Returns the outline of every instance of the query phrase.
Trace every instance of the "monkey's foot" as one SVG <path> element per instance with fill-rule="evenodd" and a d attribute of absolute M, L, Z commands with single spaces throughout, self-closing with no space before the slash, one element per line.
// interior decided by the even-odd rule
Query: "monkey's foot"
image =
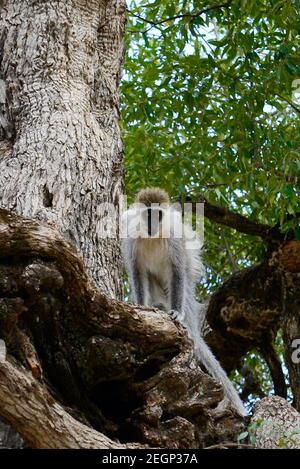
<path fill-rule="evenodd" d="M 166 311 L 165 305 L 161 303 L 156 303 L 158 304 L 153 304 L 153 308 L 154 307 L 162 311 Z"/>
<path fill-rule="evenodd" d="M 184 325 L 183 318 L 184 320 L 183 314 L 179 312 L 176 310 L 170 310 L 169 313 L 172 319 L 179 322 L 179 323 L 185 327 Z"/>

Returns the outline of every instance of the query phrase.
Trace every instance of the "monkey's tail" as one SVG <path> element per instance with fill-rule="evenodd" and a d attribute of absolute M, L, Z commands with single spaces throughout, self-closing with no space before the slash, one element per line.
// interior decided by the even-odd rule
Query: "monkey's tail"
<path fill-rule="evenodd" d="M 202 335 L 205 327 L 205 319 L 207 304 L 201 304 L 193 300 L 188 299 L 193 298 L 193 294 L 191 293 L 186 296 L 185 307 L 185 320 L 184 322 L 191 338 L 193 339 L 194 343 L 195 354 L 198 359 L 206 368 L 209 374 L 221 383 L 223 387 L 225 396 L 226 396 L 240 415 L 244 416 L 248 415 L 241 400 L 235 388 L 225 372 L 205 341 Z M 192 288 L 188 284 L 187 289 Z"/>
<path fill-rule="evenodd" d="M 216 380 L 220 381 L 223 386 L 225 395 L 230 401 L 239 414 L 246 417 L 247 413 L 246 410 L 237 392 L 232 383 L 218 361 L 215 357 L 203 338 L 204 337 L 199 336 L 196 340 L 195 347 L 195 353 L 197 357 L 207 370 Z"/>

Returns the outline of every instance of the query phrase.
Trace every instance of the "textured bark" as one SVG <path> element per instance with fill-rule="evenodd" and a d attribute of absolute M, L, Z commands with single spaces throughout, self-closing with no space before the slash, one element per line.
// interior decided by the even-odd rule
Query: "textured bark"
<path fill-rule="evenodd" d="M 257 266 L 246 269 L 231 276 L 212 296 L 208 305 L 207 320 L 212 330 L 206 337 L 208 341 L 228 371 L 237 366 L 241 357 L 248 351 L 253 349 L 266 350 L 266 345 L 273 341 L 280 326 L 280 319 L 282 311 L 282 282 L 280 273 L 273 263 L 273 258 Z"/>
<path fill-rule="evenodd" d="M 110 299 L 89 281 L 81 260 L 70 245 L 50 226 L 15 215 L 0 208 L 0 329 L 9 353 L 32 372 L 43 388 L 47 385 L 54 399 L 68 407 L 71 414 L 109 437 L 125 443 L 133 441 L 154 446 L 181 448 L 201 447 L 222 441 L 234 441 L 244 425 L 243 420 L 230 409 L 219 384 L 201 370 L 194 357 L 192 346 L 181 326 L 174 324 L 169 315 L 158 311 L 131 305 Z M 28 390 L 19 388 L 20 395 L 24 392 L 23 409 L 18 409 L 17 405 L 8 406 L 12 414 L 7 412 L 7 403 L 14 393 L 4 399 L 7 386 L 0 401 L 0 415 L 8 419 L 29 443 L 36 446 L 48 444 L 38 436 L 34 443 L 19 416 L 19 411 L 25 411 Z M 39 399 L 39 392 L 27 405 L 32 407 L 33 399 Z M 5 376 L 9 379 L 9 368 L 5 368 Z M 13 386 L 21 379 L 18 374 Z M 64 436 L 61 445 L 67 444 Z M 53 445 L 60 444 L 56 439 Z"/>
<path fill-rule="evenodd" d="M 282 320 L 283 336 L 285 352 L 285 358 L 288 368 L 291 387 L 293 391 L 294 402 L 293 403 L 297 410 L 300 411 L 300 366 L 299 362 L 300 358 L 300 353 L 293 355 L 299 349 L 300 333 L 300 266 L 299 262 L 300 252 L 300 242 L 294 241 L 286 244 L 281 251 L 280 261 L 283 267 L 282 278 L 284 294 L 283 295 L 283 315 Z M 295 348 L 295 338 L 297 345 Z"/>
<path fill-rule="evenodd" d="M 119 82 L 123 59 L 123 41 L 125 22 L 125 0 L 72 0 L 58 1 L 26 0 L 22 1 L 0 0 L 0 206 L 13 209 L 20 213 L 54 223 L 68 239 L 74 243 L 82 252 L 89 270 L 97 284 L 111 297 L 119 297 L 123 294 L 120 278 L 120 252 L 117 236 L 102 237 L 103 227 L 107 224 L 112 228 L 118 226 L 113 217 L 111 223 L 106 223 L 106 205 L 110 202 L 118 218 L 118 199 L 122 189 L 122 144 L 119 125 Z"/>
<path fill-rule="evenodd" d="M 287 272 L 296 273 L 300 273 L 300 242 L 296 240 L 292 240 L 283 244 L 283 245 L 280 251 L 279 258 L 280 263 Z"/>
<path fill-rule="evenodd" d="M 125 0 L 67 0 L 63 1 L 3 0 L 1 4 L 0 29 L 1 33 L 0 46 L 1 61 L 0 76 L 3 80 L 0 88 L 2 115 L 0 119 L 2 139 L 6 139 L 0 147 L 6 149 L 0 156 L 0 205 L 26 215 L 54 222 L 61 230 L 82 252 L 89 270 L 102 289 L 112 297 L 121 296 L 121 285 L 119 280 L 120 262 L 119 248 L 117 239 L 102 239 L 101 233 L 105 224 L 106 207 L 99 204 L 110 203 L 117 209 L 118 199 L 122 189 L 122 146 L 119 124 L 119 93 L 118 88 L 123 57 L 123 40 L 125 21 Z M 112 228 L 118 225 L 113 222 Z"/>
<path fill-rule="evenodd" d="M 7 418 L 15 428 L 17 428 L 32 448 L 47 448 L 51 449 L 58 448 L 73 448 L 106 449 L 117 448 L 115 449 L 142 447 L 142 445 L 130 445 L 126 446 L 111 440 L 104 435 L 85 425 L 72 417 L 62 406 L 58 404 L 42 385 L 36 380 L 32 376 L 29 372 L 18 368 L 8 361 L 0 363 L 0 387 L 1 415 Z M 28 398 L 30 395 L 30 405 L 28 405 Z"/>
<path fill-rule="evenodd" d="M 288 366 L 291 386 L 293 392 L 295 408 L 300 409 L 300 378 L 299 363 L 292 361 L 293 345 L 294 339 L 300 339 L 300 282 L 299 263 L 300 243 L 294 239 L 281 244 L 271 251 L 265 261 L 258 265 L 239 272 L 230 277 L 212 296 L 208 305 L 207 320 L 212 329 L 206 334 L 206 339 L 227 371 L 240 366 L 240 360 L 248 351 L 255 350 L 261 354 L 269 367 L 274 384 L 274 390 L 277 395 L 286 397 L 287 389 L 280 361 L 277 356 L 273 345 L 278 329 L 282 326 L 286 362 Z"/>
<path fill-rule="evenodd" d="M 250 433 L 255 439 L 255 448 L 272 449 L 285 448 L 300 449 L 300 414 L 284 399 L 276 396 L 274 397 L 264 398 L 255 405 L 253 417 L 252 416 L 250 427 Z"/>

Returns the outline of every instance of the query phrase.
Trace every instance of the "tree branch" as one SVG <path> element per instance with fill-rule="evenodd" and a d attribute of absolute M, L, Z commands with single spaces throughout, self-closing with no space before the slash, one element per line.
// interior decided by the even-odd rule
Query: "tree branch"
<path fill-rule="evenodd" d="M 272 229 L 269 225 L 262 224 L 251 220 L 244 216 L 237 213 L 233 212 L 228 209 L 224 207 L 214 205 L 205 200 L 204 203 L 204 215 L 211 220 L 223 225 L 233 228 L 238 231 L 245 234 L 258 236 L 264 238 L 268 237 Z"/>
<path fill-rule="evenodd" d="M 72 415 L 112 440 L 133 441 L 151 446 L 195 448 L 224 441 L 234 441 L 244 424 L 230 409 L 219 384 L 203 371 L 194 357 L 192 344 L 181 326 L 174 323 L 167 313 L 137 305 L 132 305 L 106 297 L 87 277 L 82 260 L 74 250 L 51 225 L 24 218 L 0 208 L 0 322 L 1 338 L 5 340 L 9 354 L 34 374 L 26 389 L 19 387 L 21 407 L 11 410 L 10 395 L 0 399 L 0 415 L 6 417 L 32 445 L 52 447 L 74 445 L 64 434 L 60 442 L 54 429 L 50 436 L 54 441 L 34 440 L 35 420 L 27 422 L 32 416 L 27 406 L 42 410 L 42 389 L 54 396 L 49 411 L 54 420 L 57 406 L 68 406 Z M 3 384 L 15 370 L 4 368 Z M 37 394 L 28 393 L 32 382 L 37 383 Z M 75 445 L 98 445 L 97 441 L 85 443 L 79 439 Z M 16 397 L 12 384 L 12 393 L 6 385 L 2 392 Z M 29 417 L 25 419 L 31 430 L 21 426 L 25 415 Z M 18 374 L 13 380 L 17 386 L 22 377 Z M 62 423 L 58 419 L 57 428 L 61 429 Z M 52 422 L 43 420 L 45 427 Z M 77 426 L 71 421 L 71 430 Z M 6 409 L 8 401 L 9 415 Z"/>
<path fill-rule="evenodd" d="M 221 228 L 221 235 L 228 258 L 232 268 L 232 272 L 234 273 L 238 271 L 239 269 L 235 257 L 231 251 L 226 237 L 224 232 L 223 225 Z"/>
<path fill-rule="evenodd" d="M 300 114 L 300 108 L 294 103 L 292 101 L 285 97 L 277 93 L 276 93 L 279 98 L 284 101 L 298 114 Z"/>
<path fill-rule="evenodd" d="M 207 310 L 207 321 L 212 330 L 206 335 L 206 339 L 227 372 L 238 366 L 242 357 L 249 351 L 262 348 L 265 344 L 273 341 L 279 328 L 282 311 L 282 289 L 278 254 L 273 253 L 270 258 L 258 265 L 241 270 L 234 274 L 217 289 L 210 298 Z"/>
<path fill-rule="evenodd" d="M 276 351 L 272 342 L 267 340 L 266 340 L 264 344 L 261 344 L 261 352 L 267 364 L 270 371 L 271 377 L 274 384 L 274 390 L 275 394 L 282 397 L 286 399 L 287 397 L 287 386 L 285 382 L 285 378 L 282 369 L 281 363 L 277 355 Z"/>
<path fill-rule="evenodd" d="M 194 20 L 203 14 L 210 12 L 212 10 L 216 9 L 227 8 L 231 5 L 232 1 L 232 0 L 219 4 L 213 5 L 209 7 L 203 9 L 197 12 L 193 13 L 184 13 L 176 15 L 157 21 L 150 20 L 134 13 L 129 10 L 127 10 L 131 15 L 132 16 L 143 21 L 143 22 L 147 23 L 151 25 L 151 27 L 155 27 L 170 21 L 173 21 L 177 19 L 188 18 L 192 19 L 190 21 Z"/>
<path fill-rule="evenodd" d="M 249 395 L 253 394 L 259 397 L 260 398 L 266 397 L 265 393 L 263 392 L 261 388 L 261 384 L 259 378 L 255 376 L 254 371 L 251 366 L 245 364 L 241 367 L 240 372 L 243 376 L 244 382 L 242 388 L 241 396 L 242 400 L 247 401 L 249 397 Z"/>
<path fill-rule="evenodd" d="M 238 365 L 241 358 L 249 351 L 256 349 L 261 351 L 269 367 L 274 385 L 275 392 L 286 397 L 286 385 L 280 362 L 274 350 L 273 346 L 279 327 L 283 327 L 286 352 L 286 361 L 289 367 L 290 380 L 296 404 L 300 409 L 299 376 L 299 366 L 291 360 L 293 349 L 292 345 L 294 337 L 299 337 L 299 308 L 300 286 L 299 276 L 300 268 L 300 241 L 290 240 L 281 244 L 269 254 L 261 264 L 241 270 L 233 275 L 216 290 L 211 297 L 208 305 L 206 318 L 211 330 L 206 336 L 207 341 L 227 371 L 234 369 Z"/>
<path fill-rule="evenodd" d="M 31 373 L 15 365 L 8 360 L 0 363 L 0 415 L 12 424 L 15 429 L 19 432 L 27 443 L 33 448 L 46 448 L 51 449 L 70 448 L 109 449 L 114 448 L 118 449 L 143 447 L 140 445 L 124 445 L 111 440 L 107 437 L 75 419 L 59 404 L 52 397 L 44 386 L 32 377 Z"/>
<path fill-rule="evenodd" d="M 188 202 L 195 202 L 195 200 L 199 203 L 204 203 L 204 216 L 213 221 L 219 224 L 227 226 L 234 229 L 239 232 L 250 235 L 258 236 L 262 238 L 275 237 L 282 237 L 278 229 L 265 224 L 262 224 L 251 220 L 247 217 L 234 212 L 225 207 L 218 206 L 210 203 L 204 197 L 200 196 L 190 197 L 189 195 L 185 200 Z"/>

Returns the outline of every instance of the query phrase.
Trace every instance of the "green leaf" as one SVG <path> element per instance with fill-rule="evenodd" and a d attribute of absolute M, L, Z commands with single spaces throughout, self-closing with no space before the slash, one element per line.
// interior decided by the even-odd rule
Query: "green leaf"
<path fill-rule="evenodd" d="M 240 433 L 237 439 L 238 443 L 239 442 L 243 440 L 248 437 L 249 434 L 248 431 L 243 431 L 245 432 Z"/>

